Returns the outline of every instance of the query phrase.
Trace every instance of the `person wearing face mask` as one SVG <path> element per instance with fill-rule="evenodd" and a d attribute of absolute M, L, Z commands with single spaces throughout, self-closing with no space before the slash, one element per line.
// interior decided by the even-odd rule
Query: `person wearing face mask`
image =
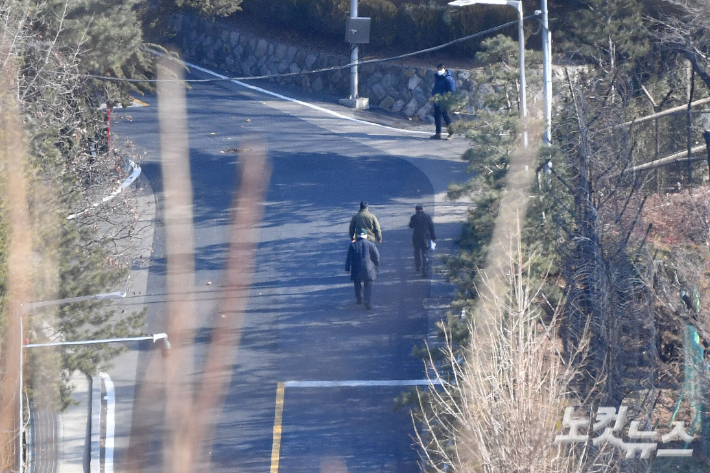
<path fill-rule="evenodd" d="M 432 91 L 432 97 L 439 95 L 443 95 L 449 92 L 454 93 L 456 87 L 453 77 L 443 64 L 438 64 L 435 76 L 435 82 Z M 438 103 L 434 103 L 434 116 L 436 133 L 429 138 L 434 139 L 442 139 L 441 132 L 441 124 L 442 116 L 448 128 L 448 140 L 453 139 L 453 132 L 451 126 L 451 119 L 445 106 Z"/>

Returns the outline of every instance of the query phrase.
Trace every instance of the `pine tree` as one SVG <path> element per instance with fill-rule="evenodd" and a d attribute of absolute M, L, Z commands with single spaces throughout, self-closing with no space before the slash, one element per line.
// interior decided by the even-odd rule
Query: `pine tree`
<path fill-rule="evenodd" d="M 574 0 L 567 5 L 567 12 L 561 21 L 561 27 L 556 29 L 564 48 L 569 54 L 578 55 L 583 59 L 593 61 L 598 67 L 631 68 L 635 66 L 634 60 L 641 58 L 648 52 L 650 47 L 643 20 L 643 2 L 636 0 Z"/>
<path fill-rule="evenodd" d="M 2 16 L 2 63 L 5 74 L 11 72 L 10 64 L 17 66 L 12 94 L 18 98 L 28 149 L 26 176 L 30 192 L 27 204 L 32 222 L 34 267 L 22 269 L 32 276 L 34 301 L 66 298 L 112 291 L 125 280 L 126 267 L 110 253 L 112 241 L 99 233 L 99 221 L 91 218 L 76 220 L 66 219 L 70 213 L 89 207 L 96 193 L 103 197 L 122 176 L 120 155 L 107 152 L 106 146 L 104 113 L 98 107 L 105 102 L 130 102 L 130 93 L 140 90 L 133 84 L 86 78 L 84 74 L 142 78 L 151 73 L 151 54 L 144 49 L 135 0 L 117 1 L 91 0 L 72 2 L 29 2 L 5 0 L 0 4 Z M 59 333 L 66 340 L 79 340 L 138 334 L 144 312 L 118 315 L 105 308 L 105 304 L 93 303 L 58 307 L 32 314 L 26 336 L 38 342 L 53 333 Z M 57 396 L 41 395 L 45 399 L 53 399 L 62 406 L 67 406 L 68 385 L 63 382 L 66 375 L 77 368 L 92 375 L 122 348 L 97 345 L 89 349 L 61 350 L 61 357 L 38 354 L 44 364 L 34 366 L 36 376 L 29 378 L 28 390 L 40 385 L 50 386 Z M 131 202 L 117 197 L 110 206 L 98 210 L 121 216 L 124 234 L 131 231 Z M 0 263 L 6 260 L 7 240 L 4 231 L 0 236 Z M 0 294 L 7 308 L 4 290 Z"/>

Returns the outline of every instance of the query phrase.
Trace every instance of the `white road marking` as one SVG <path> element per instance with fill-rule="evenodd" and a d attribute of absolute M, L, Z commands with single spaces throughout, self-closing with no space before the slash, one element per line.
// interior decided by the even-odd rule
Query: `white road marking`
<path fill-rule="evenodd" d="M 442 385 L 442 382 L 437 380 L 350 380 L 342 381 L 288 381 L 284 382 L 284 387 L 305 388 L 317 388 L 340 387 L 367 387 L 390 386 L 417 386 Z"/>
<path fill-rule="evenodd" d="M 104 447 L 104 467 L 102 471 L 105 473 L 113 473 L 114 471 L 113 461 L 114 457 L 114 443 L 115 421 L 115 393 L 114 386 L 110 377 L 107 373 L 101 372 L 99 374 L 104 383 L 106 392 L 106 402 L 107 406 L 106 417 L 106 431 Z"/>
<path fill-rule="evenodd" d="M 350 117 L 328 109 L 309 103 L 305 102 L 280 94 L 236 80 L 232 79 L 231 82 L 246 88 L 256 91 L 287 101 L 299 104 L 306 107 L 331 115 L 338 118 L 360 124 L 378 127 L 398 132 L 413 134 L 429 134 L 431 132 L 411 130 L 406 130 L 370 122 Z M 215 72 L 192 63 L 184 61 L 184 64 L 190 67 L 218 78 L 228 80 L 228 77 Z"/>

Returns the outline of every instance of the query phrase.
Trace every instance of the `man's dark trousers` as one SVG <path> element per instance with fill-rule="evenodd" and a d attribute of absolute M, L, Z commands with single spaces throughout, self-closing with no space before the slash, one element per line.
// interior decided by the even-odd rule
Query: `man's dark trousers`
<path fill-rule="evenodd" d="M 358 303 L 363 303 L 362 291 L 362 287 L 364 282 L 364 301 L 365 305 L 370 305 L 372 292 L 373 282 L 372 280 L 368 280 L 354 279 L 354 287 L 356 299 Z"/>
<path fill-rule="evenodd" d="M 370 304 L 372 289 L 372 285 L 377 276 L 379 265 L 379 253 L 375 244 L 367 240 L 364 234 L 359 236 L 356 241 L 351 243 L 349 248 L 345 266 L 345 271 L 351 273 L 351 278 L 354 284 L 356 299 L 358 303 L 362 303 L 361 292 L 361 287 L 364 282 L 365 288 L 364 301 L 366 309 L 370 309 Z"/>
<path fill-rule="evenodd" d="M 442 125 L 441 120 L 443 115 L 444 121 L 448 127 L 451 123 L 450 117 L 446 108 L 444 108 L 437 104 L 434 104 L 434 110 L 435 130 L 437 134 L 441 134 L 442 129 Z"/>
<path fill-rule="evenodd" d="M 415 267 L 418 272 L 421 268 L 422 275 L 427 275 L 429 268 L 429 258 L 428 254 L 429 250 L 429 247 L 418 247 L 414 246 L 414 255 Z"/>

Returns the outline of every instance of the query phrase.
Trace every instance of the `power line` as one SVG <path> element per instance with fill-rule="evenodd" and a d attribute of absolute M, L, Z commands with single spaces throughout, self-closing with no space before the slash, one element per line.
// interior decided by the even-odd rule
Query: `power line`
<path fill-rule="evenodd" d="M 255 76 L 248 76 L 202 79 L 140 79 L 122 78 L 89 74 L 53 73 L 59 75 L 114 82 L 137 83 L 177 82 L 192 83 L 230 81 L 238 81 L 257 80 L 297 76 L 348 69 L 355 65 L 359 66 L 393 61 L 431 52 L 432 52 L 495 32 L 502 30 L 510 26 L 517 24 L 519 20 L 515 20 L 498 26 L 436 46 L 413 52 L 387 58 L 366 60 L 339 66 L 335 66 L 308 71 L 293 72 Z M 536 13 L 523 18 L 525 20 L 536 18 Z M 156 54 L 163 55 L 154 50 L 150 50 Z"/>

